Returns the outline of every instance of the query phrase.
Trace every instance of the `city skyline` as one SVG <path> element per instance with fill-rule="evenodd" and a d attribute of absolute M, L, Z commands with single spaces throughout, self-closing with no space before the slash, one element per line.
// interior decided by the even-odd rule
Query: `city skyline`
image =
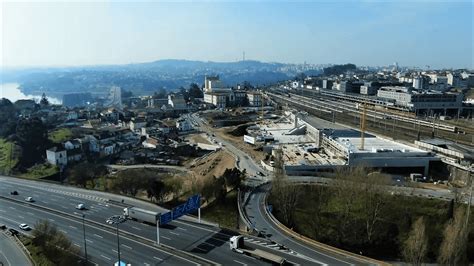
<path fill-rule="evenodd" d="M 178 59 L 226 62 L 241 60 L 244 50 L 247 59 L 268 62 L 326 64 L 354 63 L 358 65 L 377 66 L 398 62 L 402 66 L 412 66 L 438 68 L 472 68 L 473 57 L 472 48 L 472 1 L 462 1 L 453 3 L 424 1 L 414 2 L 357 2 L 341 1 L 336 3 L 322 2 L 287 3 L 251 2 L 236 3 L 218 2 L 168 3 L 162 2 L 132 3 L 111 2 L 68 3 L 2 3 L 2 67 L 39 66 L 71 66 L 140 63 L 164 59 Z"/>

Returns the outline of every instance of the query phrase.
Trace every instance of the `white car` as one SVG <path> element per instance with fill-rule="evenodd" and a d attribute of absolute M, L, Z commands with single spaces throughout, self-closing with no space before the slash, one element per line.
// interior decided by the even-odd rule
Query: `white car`
<path fill-rule="evenodd" d="M 31 197 L 27 197 L 25 200 L 25 201 L 30 202 L 34 202 L 34 199 Z"/>
<path fill-rule="evenodd" d="M 80 210 L 84 210 L 85 209 L 85 205 L 81 203 L 81 204 L 76 205 L 76 209 Z"/>
<path fill-rule="evenodd" d="M 31 230 L 31 226 L 30 228 L 27 224 L 23 223 L 24 224 L 20 224 L 19 227 L 21 229 L 27 231 Z"/>

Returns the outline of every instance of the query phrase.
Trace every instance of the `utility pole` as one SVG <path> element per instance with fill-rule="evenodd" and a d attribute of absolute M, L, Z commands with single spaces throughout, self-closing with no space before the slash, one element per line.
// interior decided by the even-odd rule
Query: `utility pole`
<path fill-rule="evenodd" d="M 116 223 L 116 227 L 117 241 L 117 246 L 118 260 L 119 266 L 121 266 L 120 250 L 119 232 L 118 227 L 119 223 Z"/>
<path fill-rule="evenodd" d="M 85 232 L 85 214 L 82 214 L 82 218 L 83 232 L 84 249 L 85 255 L 85 264 L 87 265 L 88 260 L 87 253 L 86 235 Z"/>

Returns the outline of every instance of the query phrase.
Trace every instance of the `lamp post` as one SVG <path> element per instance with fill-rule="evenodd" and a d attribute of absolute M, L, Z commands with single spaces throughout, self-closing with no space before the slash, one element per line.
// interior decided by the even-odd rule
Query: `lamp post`
<path fill-rule="evenodd" d="M 85 231 L 85 214 L 82 214 L 82 218 L 83 232 L 84 247 L 85 257 L 85 263 L 86 265 L 88 260 L 87 253 L 86 236 Z"/>
<path fill-rule="evenodd" d="M 118 258 L 119 266 L 121 265 L 120 250 L 120 245 L 119 234 L 118 227 L 119 223 L 116 223 L 116 227 L 117 241 L 117 248 Z"/>
<path fill-rule="evenodd" d="M 120 215 L 116 215 L 109 217 L 107 221 L 110 221 L 110 224 L 116 225 L 117 244 L 118 261 L 118 265 L 120 266 L 121 265 L 120 248 L 120 243 L 118 226 L 121 222 L 122 223 L 126 221 L 126 219 L 124 216 Z"/>

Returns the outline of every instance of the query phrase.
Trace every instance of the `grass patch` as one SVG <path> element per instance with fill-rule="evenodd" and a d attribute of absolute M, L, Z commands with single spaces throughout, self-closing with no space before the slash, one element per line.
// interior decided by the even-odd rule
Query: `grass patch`
<path fill-rule="evenodd" d="M 0 173 L 2 173 L 6 174 L 11 172 L 11 169 L 15 167 L 18 162 L 18 158 L 15 151 L 15 144 L 12 142 L 10 142 L 0 138 Z"/>
<path fill-rule="evenodd" d="M 72 138 L 73 134 L 71 130 L 66 128 L 61 128 L 48 133 L 48 137 L 52 142 L 57 143 L 61 143 L 68 140 Z"/>
<path fill-rule="evenodd" d="M 223 200 L 219 201 L 215 201 L 202 210 L 201 214 L 204 219 L 212 222 L 217 223 L 222 227 L 226 227 L 232 229 L 237 228 L 237 220 L 239 215 L 237 205 L 237 190 L 232 190 L 234 191 L 229 192 Z"/>
<path fill-rule="evenodd" d="M 46 163 L 44 164 L 37 164 L 30 168 L 28 168 L 27 172 L 20 175 L 21 177 L 30 178 L 35 178 L 33 179 L 47 177 L 55 174 L 59 172 L 59 170 L 57 166 L 51 165 Z"/>

